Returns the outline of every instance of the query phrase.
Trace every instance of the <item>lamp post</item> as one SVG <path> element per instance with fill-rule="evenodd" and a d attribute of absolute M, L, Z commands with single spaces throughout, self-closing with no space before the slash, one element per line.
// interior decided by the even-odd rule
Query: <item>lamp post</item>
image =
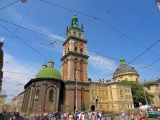
<path fill-rule="evenodd" d="M 77 112 L 77 89 L 78 91 L 77 86 L 78 74 L 78 70 L 76 70 L 76 109 L 75 109 Z"/>
<path fill-rule="evenodd" d="M 142 81 L 142 85 L 145 98 L 147 106 L 148 106 L 148 102 L 146 98 L 146 95 L 143 83 Z M 145 81 L 145 80 L 144 79 L 144 81 Z"/>

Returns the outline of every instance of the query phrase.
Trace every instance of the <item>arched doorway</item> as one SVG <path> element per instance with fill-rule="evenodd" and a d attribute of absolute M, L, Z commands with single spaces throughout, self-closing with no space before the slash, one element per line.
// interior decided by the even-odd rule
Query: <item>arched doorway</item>
<path fill-rule="evenodd" d="M 91 111 L 95 111 L 95 106 L 93 104 L 91 107 Z"/>

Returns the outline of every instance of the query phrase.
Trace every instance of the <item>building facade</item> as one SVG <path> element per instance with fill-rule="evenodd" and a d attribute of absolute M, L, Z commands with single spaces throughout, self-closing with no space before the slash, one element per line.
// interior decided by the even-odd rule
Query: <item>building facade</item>
<path fill-rule="evenodd" d="M 121 66 L 115 71 L 114 78 L 115 81 L 109 82 L 102 84 L 91 82 L 88 78 L 88 59 L 89 57 L 86 50 L 88 41 L 84 39 L 84 35 L 83 24 L 80 28 L 78 25 L 78 17 L 74 14 L 71 21 L 71 25 L 67 28 L 66 35 L 66 39 L 63 43 L 63 54 L 61 60 L 61 73 L 54 68 L 54 63 L 51 59 L 48 63 L 48 65 L 44 64 L 42 66 L 42 70 L 39 71 L 35 78 L 31 79 L 24 87 L 25 88 L 22 107 L 21 111 L 23 115 L 25 114 L 28 116 L 35 114 L 55 112 L 59 111 L 63 112 L 67 112 L 72 111 L 71 112 L 84 110 L 87 111 L 98 109 L 99 110 L 113 111 L 122 110 L 128 110 L 134 108 L 130 85 L 123 83 L 117 81 L 124 80 L 128 74 L 132 75 L 134 80 L 138 79 L 139 75 L 131 66 L 127 66 L 127 75 L 124 68 L 122 73 L 120 67 L 125 66 L 125 61 L 121 59 Z M 99 99 L 97 109 L 94 102 L 96 95 Z M 123 75 L 124 75 L 123 80 L 118 78 Z"/>
<path fill-rule="evenodd" d="M 60 111 L 61 107 L 60 107 L 63 101 L 63 93 L 60 92 L 63 92 L 63 84 L 61 79 L 61 75 L 58 70 L 57 71 L 54 67 L 54 63 L 51 59 L 46 66 L 46 64 L 42 65 L 42 70 L 39 71 L 35 79 L 31 79 L 24 87 L 25 88 L 23 102 L 21 112 L 22 110 L 22 114 L 26 114 L 28 116 L 35 114 L 40 114 L 45 112 L 47 113 L 51 112 L 55 112 Z"/>
<path fill-rule="evenodd" d="M 88 60 L 89 56 L 87 55 L 86 48 L 87 40 L 84 39 L 84 33 L 83 26 L 82 24 L 81 29 L 78 25 L 78 19 L 75 13 L 74 15 L 72 18 L 72 19 L 70 27 L 67 27 L 66 35 L 66 39 L 63 43 L 63 55 L 61 59 L 62 65 L 62 79 L 64 83 L 65 88 L 64 89 L 64 95 L 63 112 L 69 111 L 73 111 L 77 110 L 80 111 L 81 109 L 82 104 L 85 104 L 85 108 L 88 109 L 88 98 L 89 94 L 88 71 Z"/>
<path fill-rule="evenodd" d="M 142 83 L 145 89 L 149 95 L 149 96 L 151 99 L 151 104 L 158 105 L 160 105 L 160 79 L 158 78 L 159 79 L 144 82 Z"/>
<path fill-rule="evenodd" d="M 6 98 L 7 94 L 6 96 L 6 91 L 1 91 L 0 94 L 0 113 L 4 111 L 3 110 L 5 103 Z"/>
<path fill-rule="evenodd" d="M 129 110 L 134 109 L 134 106 L 132 97 L 131 88 L 130 84 L 127 84 L 119 82 L 111 81 L 112 82 L 107 82 L 102 84 L 98 82 L 90 82 L 89 88 L 90 92 L 90 100 L 89 104 L 90 108 L 91 111 L 98 110 L 103 110 L 111 112 L 114 111 L 125 111 Z M 96 103 L 96 97 L 98 99 L 97 106 Z"/>
<path fill-rule="evenodd" d="M 134 67 L 129 66 L 125 64 L 125 60 L 123 59 L 120 60 L 120 65 L 116 70 L 113 75 L 113 80 L 116 81 L 124 81 L 122 80 L 132 81 L 141 82 L 139 80 L 139 76 L 138 72 L 134 69 Z"/>

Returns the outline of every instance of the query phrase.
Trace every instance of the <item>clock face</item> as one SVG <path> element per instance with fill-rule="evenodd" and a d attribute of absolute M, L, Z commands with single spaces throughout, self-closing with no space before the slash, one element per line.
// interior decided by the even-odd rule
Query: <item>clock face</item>
<path fill-rule="evenodd" d="M 24 3 L 28 0 L 21 0 L 22 3 Z"/>

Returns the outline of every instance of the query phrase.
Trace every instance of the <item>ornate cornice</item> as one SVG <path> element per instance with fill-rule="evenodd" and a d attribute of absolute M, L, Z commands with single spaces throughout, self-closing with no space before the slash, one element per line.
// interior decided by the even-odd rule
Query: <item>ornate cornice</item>
<path fill-rule="evenodd" d="M 80 42 L 87 43 L 88 41 L 84 39 L 78 38 L 73 36 L 69 36 L 63 43 L 62 45 L 64 46 L 71 38 L 75 39 L 75 40 Z"/>
<path fill-rule="evenodd" d="M 74 55 L 75 56 L 84 58 L 88 59 L 89 57 L 89 56 L 84 54 L 71 51 L 68 52 L 68 53 L 61 58 L 61 62 L 62 61 L 67 57 L 70 55 Z"/>

